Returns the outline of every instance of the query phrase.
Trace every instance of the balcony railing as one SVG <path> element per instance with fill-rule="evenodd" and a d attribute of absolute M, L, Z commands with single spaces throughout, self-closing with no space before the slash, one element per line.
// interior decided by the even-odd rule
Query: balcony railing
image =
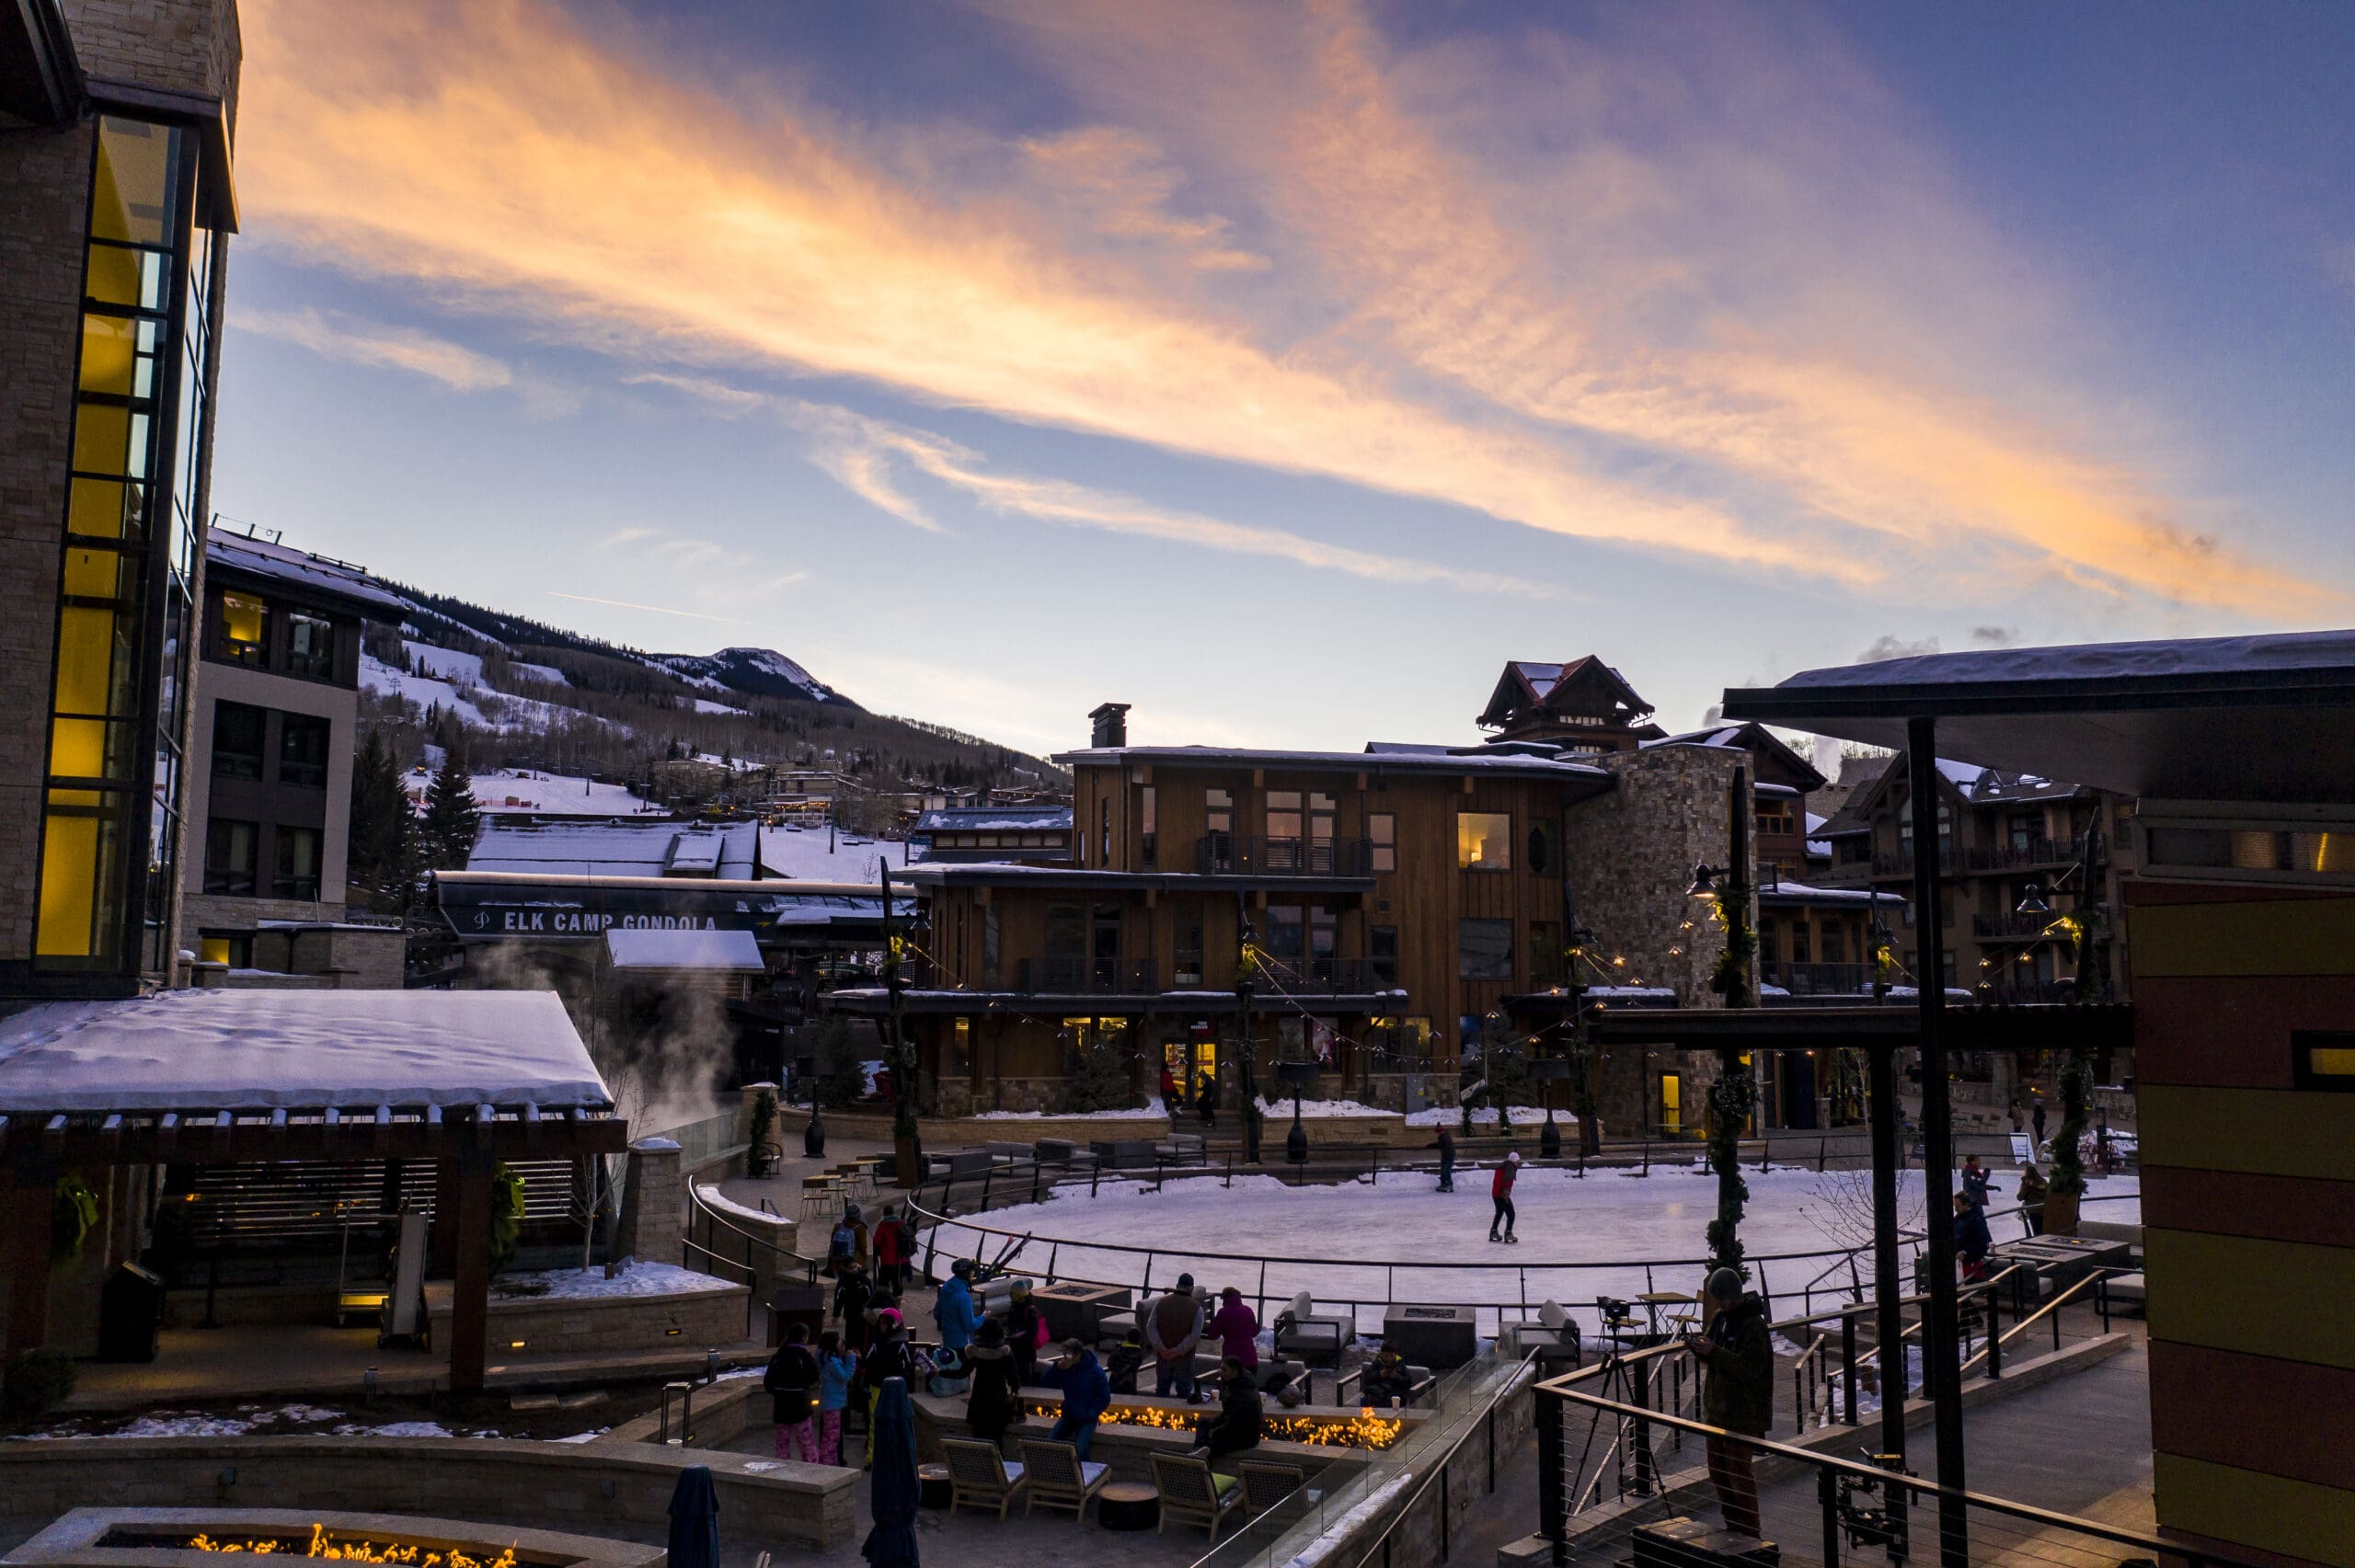
<path fill-rule="evenodd" d="M 2082 860 L 2085 847 L 2085 839 L 2082 835 L 2059 839 L 2039 836 L 1987 847 L 1968 850 L 1965 861 L 1971 871 L 1999 871 L 2068 864 Z"/>
<path fill-rule="evenodd" d="M 1984 940 L 2050 938 L 2056 941 L 2071 940 L 2072 934 L 2062 916 L 2050 912 L 2026 914 L 2012 911 L 1997 914 L 1973 913 L 1972 931 L 1975 938 Z"/>
<path fill-rule="evenodd" d="M 1051 957 L 1021 960 L 1017 968 L 1017 990 L 1027 994 L 1072 995 L 1131 995 L 1153 993 L 1158 990 L 1156 965 L 1150 959 Z"/>
<path fill-rule="evenodd" d="M 1914 854 L 1910 847 L 1895 853 L 1876 853 L 1872 858 L 1872 871 L 1875 876 L 1910 876 L 1914 868 Z M 1941 875 L 1952 874 L 1957 868 L 1956 853 L 1951 844 L 1941 844 L 1937 866 Z"/>
<path fill-rule="evenodd" d="M 1308 956 L 1283 958 L 1262 958 L 1260 991 L 1297 995 L 1358 995 L 1396 988 L 1395 966 L 1365 959 Z"/>
<path fill-rule="evenodd" d="M 1870 990 L 1873 966 L 1866 963 L 1786 961 L 1767 963 L 1761 967 L 1763 982 L 1780 987 L 1793 995 L 1855 995 Z"/>
<path fill-rule="evenodd" d="M 1364 839 L 1250 836 L 1229 833 L 1210 833 L 1196 841 L 1196 873 L 1206 876 L 1359 878 L 1372 876 L 1372 844 Z"/>

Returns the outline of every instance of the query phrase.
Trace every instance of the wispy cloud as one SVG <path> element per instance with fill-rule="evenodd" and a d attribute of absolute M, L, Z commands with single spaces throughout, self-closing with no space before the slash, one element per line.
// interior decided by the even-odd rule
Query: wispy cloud
<path fill-rule="evenodd" d="M 1349 0 L 1269 8 L 1230 0 L 1044 0 L 1003 7 L 1008 28 L 1094 111 L 1084 122 L 991 145 L 969 128 L 851 125 L 767 85 L 752 96 L 664 74 L 642 38 L 603 45 L 546 0 L 351 8 L 319 0 L 249 0 L 243 156 L 256 223 L 349 266 L 406 278 L 624 355 L 689 395 L 708 368 L 744 362 L 882 383 L 917 399 L 1458 505 L 1552 532 L 1836 583 L 1965 601 L 2033 575 L 2088 590 L 2292 617 L 2338 596 L 2224 541 L 2102 440 L 2103 399 L 2040 364 L 2039 333 L 2060 320 L 2031 262 L 2007 253 L 1855 71 L 1754 21 L 1713 63 L 1708 49 L 1640 51 L 1600 23 L 1582 40 L 1538 33 L 1400 51 Z M 1055 480 L 1011 477 L 944 443 L 859 438 L 819 448 L 839 482 L 915 527 L 938 526 L 906 477 L 948 485 L 1000 511 L 1384 576 L 1390 558 Z"/>
<path fill-rule="evenodd" d="M 510 387 L 516 379 L 507 363 L 415 328 L 374 323 L 338 312 L 241 308 L 236 315 L 236 329 L 289 342 L 330 359 L 355 364 L 392 368 L 420 374 L 462 393 Z"/>
<path fill-rule="evenodd" d="M 682 618 L 736 624 L 749 624 L 737 617 L 726 616 L 673 607 L 548 589 L 545 590 L 549 597 L 579 602 L 622 608 Z"/>

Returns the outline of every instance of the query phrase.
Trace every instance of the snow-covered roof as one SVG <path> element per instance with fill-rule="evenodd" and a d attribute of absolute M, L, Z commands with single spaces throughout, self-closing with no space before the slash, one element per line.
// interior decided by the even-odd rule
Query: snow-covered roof
<path fill-rule="evenodd" d="M 1935 654 L 1801 671 L 1780 683 L 1776 690 L 2025 682 L 2028 681 L 2108 680 L 2355 669 L 2355 629 L 2193 639 L 2174 639 Z"/>
<path fill-rule="evenodd" d="M 959 807 L 926 810 L 920 815 L 913 828 L 916 832 L 950 831 L 990 832 L 1018 831 L 1068 831 L 1073 826 L 1073 807 L 1063 806 L 1020 808 L 1005 807 Z"/>
<path fill-rule="evenodd" d="M 329 1107 L 355 1109 L 535 1104 L 543 1109 L 609 1109 L 613 1100 L 558 998 L 551 991 L 204 990 L 171 990 L 136 999 L 47 1002 L 0 1021 L 0 1113 L 247 1112 Z"/>
<path fill-rule="evenodd" d="M 758 823 L 711 824 L 621 818 L 528 822 L 487 821 L 467 864 L 466 870 L 565 874 L 597 876 L 685 876 L 749 880 L 753 873 Z"/>
<path fill-rule="evenodd" d="M 208 564 L 352 601 L 356 607 L 377 612 L 396 620 L 408 613 L 408 602 L 378 587 L 361 567 L 252 536 L 215 530 L 207 532 L 206 553 Z"/>
<path fill-rule="evenodd" d="M 1758 897 L 1763 900 L 1775 899 L 1798 903 L 1844 903 L 1868 904 L 1873 901 L 1873 889 L 1867 887 L 1824 887 L 1783 878 L 1773 885 L 1761 887 Z M 1880 901 L 1896 910 L 1903 900 L 1885 895 Z"/>
<path fill-rule="evenodd" d="M 615 929 L 604 933 L 607 958 L 617 969 L 674 969 L 761 973 L 766 968 L 753 933 L 741 930 L 705 930 Z"/>

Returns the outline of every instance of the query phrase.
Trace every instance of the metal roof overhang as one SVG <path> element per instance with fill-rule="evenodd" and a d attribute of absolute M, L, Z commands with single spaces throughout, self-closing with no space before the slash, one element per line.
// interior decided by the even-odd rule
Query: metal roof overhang
<path fill-rule="evenodd" d="M 961 1016 L 1046 1014 L 1102 1017 L 1228 1016 L 1238 1011 L 1233 991 L 1132 994 L 913 990 L 903 993 L 903 1012 L 910 1015 Z M 1283 1004 L 1311 1015 L 1328 1016 L 1384 1013 L 1400 1006 L 1405 993 L 1368 992 L 1288 996 Z M 888 997 L 878 988 L 826 993 L 820 998 L 820 1009 L 865 1017 L 882 1017 L 890 1012 Z M 1270 1011 L 1264 996 L 1257 1005 L 1262 1013 Z"/>
<path fill-rule="evenodd" d="M 1920 1009 L 1912 1002 L 1857 1006 L 1784 1006 L 1752 1009 L 1605 1009 L 1590 1021 L 1590 1033 L 1596 1044 L 1773 1052 L 1832 1047 L 1905 1048 L 1918 1040 Z M 2131 1013 L 2128 1003 L 1950 1005 L 1942 1012 L 1941 1036 L 1949 1050 L 2051 1050 L 2074 1045 L 2089 1051 L 2107 1046 L 2122 1048 L 2132 1045 Z"/>
<path fill-rule="evenodd" d="M 1934 718 L 1940 756 L 2158 799 L 2329 802 L 2355 797 L 2355 669 L 2340 664 L 2181 673 L 2029 678 L 1968 675 L 1970 656 L 1947 656 L 1942 662 L 1963 678 L 1906 683 L 1825 681 L 1818 671 L 1805 684 L 1726 690 L 1725 714 L 1890 748 L 1904 748 L 1908 719 Z"/>

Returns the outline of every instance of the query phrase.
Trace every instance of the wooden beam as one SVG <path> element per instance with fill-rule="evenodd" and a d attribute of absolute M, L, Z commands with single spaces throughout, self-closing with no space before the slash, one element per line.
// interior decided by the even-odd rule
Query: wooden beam
<path fill-rule="evenodd" d="M 490 1276 L 492 1162 L 485 1159 L 470 1158 L 461 1161 L 456 1185 L 457 1207 L 453 1303 L 450 1334 L 451 1386 L 454 1392 L 476 1392 L 483 1387 L 487 1358 L 488 1302 Z"/>
<path fill-rule="evenodd" d="M 10 1355 L 42 1345 L 47 1340 L 51 1271 L 50 1242 L 55 1185 L 54 1166 L 20 1160 L 9 1165 L 9 1183 L 0 1193 L 0 1257 L 8 1271 L 8 1315 L 6 1348 Z"/>

